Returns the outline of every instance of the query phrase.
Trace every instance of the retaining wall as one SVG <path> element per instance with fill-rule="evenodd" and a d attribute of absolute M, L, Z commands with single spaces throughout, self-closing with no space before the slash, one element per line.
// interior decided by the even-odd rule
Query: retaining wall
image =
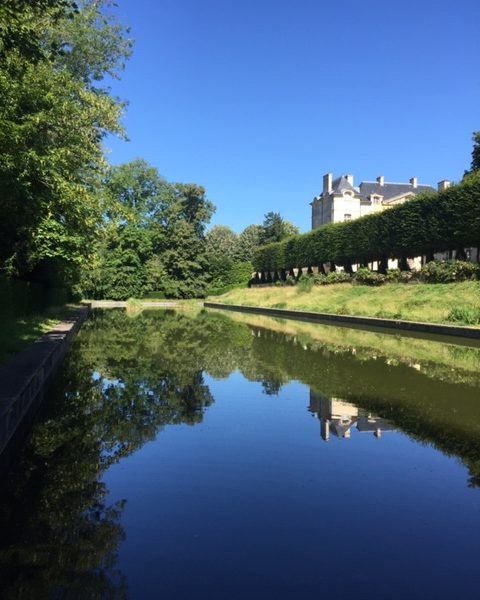
<path fill-rule="evenodd" d="M 253 313 L 276 317 L 316 322 L 325 324 L 353 326 L 369 329 L 378 329 L 389 330 L 393 333 L 416 333 L 436 336 L 454 336 L 458 338 L 466 338 L 480 341 L 480 328 L 437 324 L 378 318 L 313 312 L 237 305 L 229 305 L 209 302 L 205 302 L 203 306 L 210 308 Z"/>
<path fill-rule="evenodd" d="M 10 463 L 19 445 L 27 434 L 36 412 L 41 402 L 45 388 L 51 377 L 59 365 L 72 341 L 88 314 L 90 306 L 83 306 L 67 320 L 61 323 L 37 341 L 23 350 L 9 361 L 0 367 L 0 475 L 4 472 Z"/>

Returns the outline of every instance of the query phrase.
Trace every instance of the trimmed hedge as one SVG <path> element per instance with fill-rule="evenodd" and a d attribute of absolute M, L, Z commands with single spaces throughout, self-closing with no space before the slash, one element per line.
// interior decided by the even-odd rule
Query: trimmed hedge
<path fill-rule="evenodd" d="M 465 178 L 462 183 L 440 192 L 423 193 L 402 205 L 349 222 L 325 225 L 311 232 L 261 247 L 256 252 L 253 263 L 256 272 L 268 272 L 315 266 L 330 262 L 340 265 L 348 270 L 351 264 L 365 264 L 377 260 L 385 263 L 387 259 L 402 259 L 425 255 L 428 259 L 433 253 L 480 246 L 480 173 L 474 173 Z"/>

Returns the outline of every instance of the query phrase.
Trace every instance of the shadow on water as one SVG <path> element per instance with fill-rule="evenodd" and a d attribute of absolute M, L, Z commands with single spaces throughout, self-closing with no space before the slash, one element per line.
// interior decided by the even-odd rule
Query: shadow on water
<path fill-rule="evenodd" d="M 165 426 L 181 424 L 194 425 L 203 421 L 204 412 L 214 401 L 203 374 L 222 380 L 238 370 L 249 381 L 261 382 L 266 395 L 277 395 L 283 386 L 294 379 L 310 386 L 310 411 L 320 419 L 320 434 L 326 441 L 332 436 L 348 438 L 353 427 L 380 436 L 382 432 L 398 428 L 423 443 L 431 444 L 446 454 L 457 456 L 469 471 L 468 486 L 480 484 L 480 454 L 479 349 L 388 336 L 319 325 L 299 324 L 251 315 L 227 315 L 204 312 L 194 318 L 171 311 L 151 311 L 130 318 L 124 311 L 95 311 L 80 333 L 52 389 L 48 394 L 31 435 L 4 485 L 0 502 L 0 587 L 5 598 L 127 598 L 128 591 L 125 579 L 115 568 L 119 544 L 124 538 L 121 519 L 124 501 L 109 505 L 102 476 L 110 467 L 154 439 Z"/>

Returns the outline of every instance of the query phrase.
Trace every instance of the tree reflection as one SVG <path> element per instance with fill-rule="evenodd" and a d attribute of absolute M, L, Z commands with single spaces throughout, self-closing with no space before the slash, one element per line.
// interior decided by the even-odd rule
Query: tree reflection
<path fill-rule="evenodd" d="M 238 369 L 248 380 L 259 382 L 266 394 L 277 395 L 283 385 L 293 380 L 302 381 L 327 403 L 337 397 L 360 408 L 357 415 L 373 413 L 422 442 L 432 443 L 445 453 L 459 456 L 470 471 L 470 486 L 480 483 L 480 410 L 477 384 L 448 381 L 448 367 L 437 366 L 442 376 L 436 379 L 409 365 L 395 362 L 377 352 L 356 353 L 349 347 L 310 338 L 299 330 L 285 333 L 273 319 L 269 325 L 239 322 L 223 314 L 202 312 L 195 317 L 172 312 L 146 312 L 132 319 L 123 311 L 95 311 L 82 330 L 42 408 L 41 414 L 4 490 L 0 505 L 0 565 L 2 598 L 126 598 L 127 585 L 115 568 L 118 546 L 124 535 L 120 522 L 123 503 L 109 505 L 102 475 L 107 468 L 154 438 L 167 425 L 201 423 L 206 408 L 214 401 L 203 374 L 222 380 Z M 328 421 L 335 420 L 335 409 L 329 403 Z"/>

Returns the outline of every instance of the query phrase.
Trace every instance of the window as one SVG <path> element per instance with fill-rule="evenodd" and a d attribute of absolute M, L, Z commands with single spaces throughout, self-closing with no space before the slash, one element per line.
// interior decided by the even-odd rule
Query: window
<path fill-rule="evenodd" d="M 352 215 L 350 214 L 344 214 L 344 221 L 350 221 L 352 219 Z"/>

